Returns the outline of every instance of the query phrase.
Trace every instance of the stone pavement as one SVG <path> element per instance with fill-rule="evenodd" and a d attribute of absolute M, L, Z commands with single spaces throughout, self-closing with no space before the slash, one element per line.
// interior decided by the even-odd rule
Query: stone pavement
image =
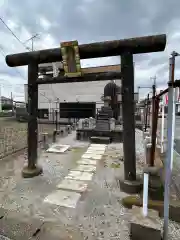
<path fill-rule="evenodd" d="M 1 185 L 0 200 L 0 233 L 7 236 L 12 239 L 71 239 L 76 240 L 87 239 L 91 240 L 104 239 L 112 240 L 129 239 L 129 223 L 131 216 L 131 210 L 124 208 L 121 204 L 121 199 L 127 195 L 120 191 L 117 178 L 123 174 L 123 162 L 118 160 L 123 154 L 122 144 L 111 144 L 107 146 L 101 147 L 93 145 L 89 146 L 88 142 L 77 142 L 75 139 L 75 132 L 60 140 L 60 144 L 65 144 L 70 145 L 70 149 L 65 152 L 60 154 L 43 152 L 38 162 L 43 166 L 44 171 L 42 175 L 31 179 L 21 179 L 21 170 L 24 164 L 24 159 L 23 155 L 10 160 L 0 162 Z M 137 168 L 140 173 L 143 161 L 143 157 L 144 151 L 142 145 L 142 133 L 138 130 L 136 134 Z M 169 223 L 171 239 L 178 239 L 180 235 L 179 224 Z M 76 178 L 76 184 L 71 183 Z M 66 187 L 71 186 L 71 191 Z M 78 173 L 83 171 L 83 174 Z"/>

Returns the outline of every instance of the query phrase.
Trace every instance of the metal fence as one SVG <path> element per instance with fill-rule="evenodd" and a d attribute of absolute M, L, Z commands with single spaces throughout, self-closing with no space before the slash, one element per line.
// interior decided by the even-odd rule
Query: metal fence
<path fill-rule="evenodd" d="M 1 159 L 16 152 L 26 148 L 27 146 L 27 123 L 22 123 L 17 121 L 13 119 L 4 119 L 3 117 L 3 121 L 1 118 L 0 127 L 0 159 Z M 38 142 L 41 143 L 42 139 L 42 133 L 48 133 L 49 139 L 51 139 L 53 134 L 53 131 L 55 127 L 53 124 L 38 124 Z"/>

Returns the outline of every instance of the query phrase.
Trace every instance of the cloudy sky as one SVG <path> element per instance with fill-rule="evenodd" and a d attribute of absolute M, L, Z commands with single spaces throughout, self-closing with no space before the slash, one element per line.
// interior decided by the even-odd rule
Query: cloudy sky
<path fill-rule="evenodd" d="M 39 34 L 39 36 L 34 42 L 34 47 L 36 50 L 45 48 L 58 47 L 60 42 L 77 39 L 80 44 L 98 41 L 119 39 L 140 36 L 166 33 L 168 38 L 166 49 L 164 52 L 141 55 L 134 56 L 135 64 L 135 86 L 151 86 L 152 82 L 151 77 L 156 76 L 158 88 L 165 88 L 168 80 L 168 58 L 173 50 L 180 52 L 180 17 L 179 13 L 180 5 L 180 0 L 153 0 L 149 1 L 145 0 L 44 0 L 0 0 L 0 16 L 9 27 L 27 47 L 31 47 L 31 42 L 26 42 L 29 38 L 35 34 Z M 13 69 L 6 66 L 3 55 L 25 51 L 24 45 L 20 43 L 0 21 L 0 81 L 2 94 L 9 95 L 13 90 L 13 96 L 19 100 L 23 99 L 23 84 L 27 82 L 27 78 L 26 67 Z M 120 63 L 119 57 L 114 57 L 100 59 L 86 60 L 82 62 L 83 66 L 92 66 L 113 64 Z M 180 58 L 177 57 L 175 78 L 180 77 Z M 141 96 L 147 93 L 148 89 L 140 89 Z"/>

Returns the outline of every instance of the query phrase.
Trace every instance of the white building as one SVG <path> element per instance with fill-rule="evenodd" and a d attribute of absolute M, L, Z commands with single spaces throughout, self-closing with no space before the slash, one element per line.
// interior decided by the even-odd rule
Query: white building
<path fill-rule="evenodd" d="M 59 110 L 59 106 L 58 102 L 77 102 L 75 101 L 84 102 L 96 102 L 96 108 L 100 108 L 102 106 L 103 102 L 101 101 L 101 97 L 103 94 L 105 85 L 112 79 L 109 79 L 109 81 L 103 81 L 87 82 L 73 83 L 49 84 L 45 84 L 39 85 L 38 90 L 38 109 L 48 109 L 51 113 L 53 108 L 53 110 Z M 120 65 L 110 65 L 112 66 L 95 67 L 87 68 L 83 68 L 83 72 L 86 73 L 99 72 L 120 71 Z M 26 104 L 28 100 L 27 95 L 27 85 L 25 85 L 25 98 Z M 116 84 L 121 87 L 121 80 L 116 80 Z"/>

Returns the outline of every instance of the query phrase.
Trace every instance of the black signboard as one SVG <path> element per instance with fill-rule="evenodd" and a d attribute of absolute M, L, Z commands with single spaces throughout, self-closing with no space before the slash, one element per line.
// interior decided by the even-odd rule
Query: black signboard
<path fill-rule="evenodd" d="M 74 118 L 78 119 L 83 118 L 87 118 L 91 117 L 95 118 L 96 110 L 96 103 L 94 102 L 61 102 L 60 105 L 60 117 L 63 118 Z"/>

